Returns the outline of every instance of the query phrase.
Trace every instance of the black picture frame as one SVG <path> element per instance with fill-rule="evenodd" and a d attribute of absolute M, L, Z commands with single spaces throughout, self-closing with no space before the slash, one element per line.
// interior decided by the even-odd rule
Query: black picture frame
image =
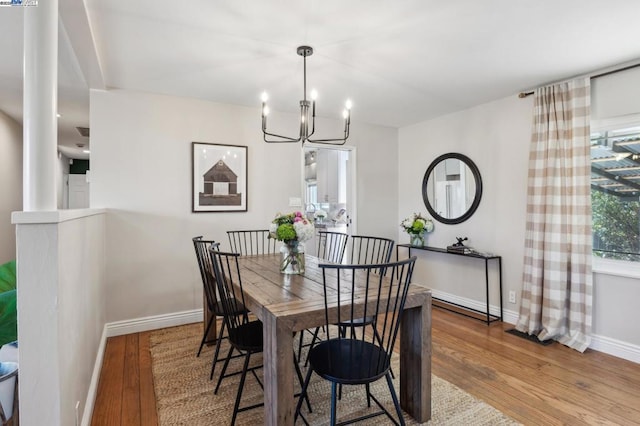
<path fill-rule="evenodd" d="M 192 213 L 229 212 L 246 212 L 248 204 L 248 146 L 198 142 L 192 142 L 191 146 L 192 162 Z"/>

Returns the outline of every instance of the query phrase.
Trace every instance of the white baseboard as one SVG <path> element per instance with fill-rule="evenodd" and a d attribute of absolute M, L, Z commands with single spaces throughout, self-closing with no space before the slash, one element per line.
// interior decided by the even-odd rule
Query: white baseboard
<path fill-rule="evenodd" d="M 103 361 L 107 337 L 107 328 L 105 324 L 101 337 L 90 383 L 87 393 L 81 424 L 83 426 L 89 426 L 90 424 L 97 394 L 97 389 Z"/>
<path fill-rule="evenodd" d="M 605 353 L 640 364 L 640 346 L 621 341 L 608 337 L 596 335 L 592 335 L 592 341 L 588 349 L 590 349 Z"/>
<path fill-rule="evenodd" d="M 437 290 L 432 290 L 432 296 L 447 302 L 453 303 L 471 308 L 480 311 L 486 311 L 486 303 L 479 301 L 462 297 Z M 518 316 L 517 312 L 505 309 L 503 304 L 503 322 L 511 324 L 515 324 L 517 320 Z M 499 306 L 489 305 L 489 312 L 491 315 L 500 316 L 500 310 Z"/>
<path fill-rule="evenodd" d="M 203 309 L 197 309 L 195 310 L 185 311 L 159 315 L 140 318 L 115 322 L 106 324 L 107 333 L 107 337 L 110 337 L 170 327 L 203 321 Z"/>
<path fill-rule="evenodd" d="M 601 352 L 640 364 L 640 346 L 610 338 L 605 336 L 592 335 L 592 340 L 589 349 Z M 436 290 L 432 290 L 433 297 L 446 301 L 469 307 L 478 310 L 483 311 L 487 308 L 485 303 Z M 517 311 L 506 310 L 503 305 L 503 322 L 516 325 L 519 314 Z M 490 314 L 499 316 L 499 306 L 490 305 Z"/>

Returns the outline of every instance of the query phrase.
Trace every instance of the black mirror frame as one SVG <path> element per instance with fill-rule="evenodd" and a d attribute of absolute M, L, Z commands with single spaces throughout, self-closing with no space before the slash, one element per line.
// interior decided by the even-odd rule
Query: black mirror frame
<path fill-rule="evenodd" d="M 478 208 L 482 195 L 482 180 L 479 170 L 473 161 L 465 155 L 458 153 L 447 153 L 436 158 L 429 166 L 425 173 L 422 184 L 422 194 L 424 203 L 427 209 L 433 218 L 439 222 L 446 224 L 458 224 L 464 222 L 472 216 Z M 471 171 L 474 177 L 476 185 L 476 189 L 473 202 L 467 211 L 460 217 L 449 219 L 438 215 L 431 205 L 427 193 L 427 182 L 430 175 L 436 166 L 442 161 L 447 159 L 458 159 L 467 165 Z"/>

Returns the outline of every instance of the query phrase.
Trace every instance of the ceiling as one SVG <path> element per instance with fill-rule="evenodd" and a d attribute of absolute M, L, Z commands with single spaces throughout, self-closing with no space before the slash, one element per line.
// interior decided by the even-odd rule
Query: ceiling
<path fill-rule="evenodd" d="M 528 90 L 544 84 L 640 60 L 639 2 L 635 0 L 529 0 L 459 0 L 455 1 L 415 0 L 388 1 L 376 0 L 267 0 L 263 1 L 193 0 L 186 2 L 162 0 L 59 0 L 61 21 L 59 57 L 59 144 L 72 148 L 88 139 L 80 136 L 74 127 L 89 127 L 89 88 L 117 88 L 191 97 L 258 108 L 262 91 L 269 91 L 271 110 L 295 112 L 302 97 L 302 58 L 295 53 L 297 45 L 311 45 L 316 52 L 307 60 L 308 89 L 318 89 L 318 116 L 339 117 L 346 98 L 353 100 L 352 123 L 362 122 L 401 127 Z M 23 7 L 0 8 L 0 109 L 22 122 L 22 50 L 21 35 Z"/>

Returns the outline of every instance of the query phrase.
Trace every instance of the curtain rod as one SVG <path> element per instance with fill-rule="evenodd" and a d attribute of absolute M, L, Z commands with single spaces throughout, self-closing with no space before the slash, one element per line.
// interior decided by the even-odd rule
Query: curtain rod
<path fill-rule="evenodd" d="M 590 79 L 594 79 L 606 76 L 613 74 L 631 69 L 638 67 L 640 67 L 640 63 L 630 65 L 622 68 L 608 71 L 597 74 L 590 77 Z M 528 92 L 520 92 L 518 96 L 520 98 L 524 98 L 534 94 L 534 91 L 530 91 Z"/>

